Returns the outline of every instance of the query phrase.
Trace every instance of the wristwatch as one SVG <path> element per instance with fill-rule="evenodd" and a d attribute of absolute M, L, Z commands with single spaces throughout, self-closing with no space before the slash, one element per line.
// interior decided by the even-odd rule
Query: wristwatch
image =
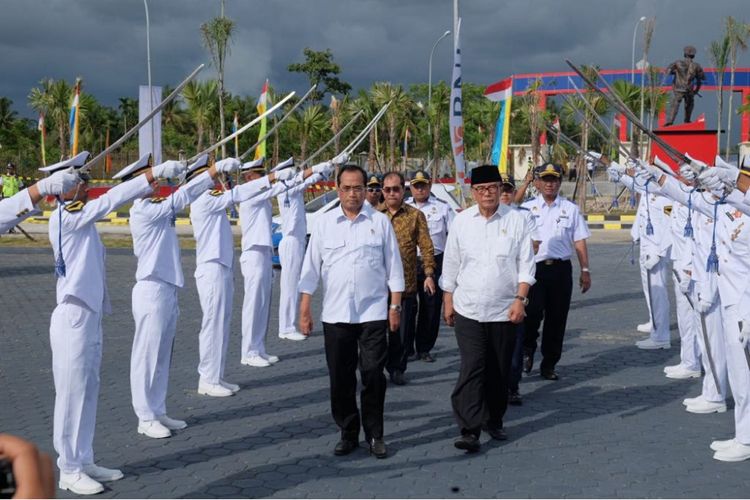
<path fill-rule="evenodd" d="M 520 295 L 516 295 L 515 298 L 516 299 L 521 301 L 524 306 L 527 306 L 529 302 L 529 299 L 526 297 Z"/>
<path fill-rule="evenodd" d="M 589 273 L 590 271 L 588 267 L 582 267 L 581 270 L 581 272 L 585 272 Z"/>
<path fill-rule="evenodd" d="M 399 313 L 402 311 L 402 306 L 398 304 L 391 304 L 389 307 L 389 309 L 393 310 Z"/>

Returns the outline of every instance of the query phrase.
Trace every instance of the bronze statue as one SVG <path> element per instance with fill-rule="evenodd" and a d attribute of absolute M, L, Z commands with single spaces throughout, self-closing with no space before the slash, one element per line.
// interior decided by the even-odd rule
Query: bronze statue
<path fill-rule="evenodd" d="M 673 86 L 673 95 L 665 127 L 673 124 L 681 101 L 684 99 L 685 123 L 691 123 L 691 116 L 694 104 L 694 97 L 699 91 L 703 82 L 706 78 L 702 66 L 694 61 L 696 50 L 694 46 L 686 46 L 684 49 L 684 59 L 675 61 L 669 65 L 666 71 L 669 74 L 674 75 Z"/>

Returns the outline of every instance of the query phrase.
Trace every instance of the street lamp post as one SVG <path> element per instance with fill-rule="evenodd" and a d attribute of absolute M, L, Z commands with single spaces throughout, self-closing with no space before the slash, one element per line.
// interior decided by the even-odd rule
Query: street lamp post
<path fill-rule="evenodd" d="M 431 131 L 431 121 L 429 113 L 431 102 L 432 71 L 432 61 L 435 50 L 440 41 L 445 38 L 451 34 L 451 30 L 446 30 L 435 42 L 432 47 L 429 58 L 428 65 L 428 101 L 427 105 L 428 115 L 428 136 L 430 139 L 430 144 L 432 144 Z M 428 165 L 429 163 L 429 157 L 430 155 L 428 151 Z"/>
<path fill-rule="evenodd" d="M 149 99 L 150 104 L 149 111 L 153 110 L 153 93 L 152 89 L 151 66 L 150 37 L 150 32 L 149 9 L 147 0 L 144 0 L 144 4 L 146 20 L 146 34 L 147 56 L 147 73 L 148 77 Z M 150 153 L 155 157 L 154 147 L 155 149 L 154 123 L 152 118 L 150 125 L 151 138 L 150 147 Z"/>
<path fill-rule="evenodd" d="M 636 36 L 638 27 L 641 23 L 647 19 L 645 16 L 642 16 L 635 25 L 633 35 L 632 45 L 631 68 L 631 84 L 634 84 L 635 56 L 635 50 Z"/>

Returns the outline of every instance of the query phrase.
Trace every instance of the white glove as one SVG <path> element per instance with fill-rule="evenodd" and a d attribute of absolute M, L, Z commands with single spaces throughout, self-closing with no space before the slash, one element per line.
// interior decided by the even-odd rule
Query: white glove
<path fill-rule="evenodd" d="M 732 189 L 736 186 L 736 182 L 738 177 L 739 177 L 740 171 L 737 167 L 721 159 L 717 154 L 715 163 L 715 167 L 718 172 L 718 174 L 724 183 Z"/>
<path fill-rule="evenodd" d="M 638 180 L 640 184 L 644 185 L 649 182 L 653 182 L 654 179 L 650 171 L 645 168 L 638 166 L 635 172 L 635 176 Z"/>
<path fill-rule="evenodd" d="M 153 177 L 165 179 L 173 178 L 177 178 L 184 174 L 187 168 L 183 163 L 175 160 L 168 160 L 153 167 L 152 172 Z"/>
<path fill-rule="evenodd" d="M 705 169 L 709 166 L 707 164 L 699 160 L 693 158 L 687 153 L 685 153 L 685 155 L 690 161 L 690 165 L 693 169 L 699 173 L 702 173 L 704 169 Z"/>
<path fill-rule="evenodd" d="M 326 176 L 331 171 L 332 167 L 332 162 L 325 162 L 319 163 L 313 166 L 312 169 L 313 173 L 322 175 Z"/>
<path fill-rule="evenodd" d="M 82 181 L 73 167 L 68 168 L 68 169 L 56 172 L 49 176 L 38 181 L 36 185 L 39 192 L 42 196 L 59 195 L 66 193 L 75 187 Z"/>
<path fill-rule="evenodd" d="M 621 179 L 622 174 L 618 169 L 612 166 L 610 166 L 607 170 L 609 181 L 613 182 L 617 182 Z"/>
<path fill-rule="evenodd" d="M 694 171 L 690 166 L 686 164 L 681 164 L 679 170 L 681 175 L 685 180 L 693 182 L 698 177 Z"/>
<path fill-rule="evenodd" d="M 680 292 L 686 295 L 690 294 L 692 279 L 690 275 L 683 271 L 678 271 L 681 278 L 679 282 L 679 286 Z"/>
<path fill-rule="evenodd" d="M 295 168 L 287 168 L 274 172 L 276 181 L 286 181 L 292 179 L 296 175 L 297 171 Z"/>
<path fill-rule="evenodd" d="M 237 172 L 242 164 L 240 160 L 236 158 L 227 158 L 216 162 L 215 165 L 216 171 L 220 173 L 229 174 Z"/>
<path fill-rule="evenodd" d="M 650 271 L 653 267 L 655 267 L 658 263 L 660 259 L 658 255 L 646 253 L 643 262 L 645 269 Z"/>
<path fill-rule="evenodd" d="M 748 342 L 750 339 L 750 320 L 742 320 L 742 327 L 739 334 L 739 341 L 743 349 L 746 349 L 748 346 Z"/>
<path fill-rule="evenodd" d="M 703 298 L 699 293 L 698 296 L 698 300 L 696 304 L 695 305 L 696 308 L 699 313 L 707 313 L 710 309 L 712 305 L 712 302 L 703 299 Z"/>
<path fill-rule="evenodd" d="M 697 178 L 697 182 L 706 189 L 712 192 L 719 191 L 723 191 L 724 183 L 721 177 L 721 170 L 717 167 L 709 168 L 703 171 Z"/>
<path fill-rule="evenodd" d="M 346 152 L 342 152 L 331 160 L 331 162 L 335 165 L 342 165 L 348 162 L 349 158 L 349 154 Z"/>

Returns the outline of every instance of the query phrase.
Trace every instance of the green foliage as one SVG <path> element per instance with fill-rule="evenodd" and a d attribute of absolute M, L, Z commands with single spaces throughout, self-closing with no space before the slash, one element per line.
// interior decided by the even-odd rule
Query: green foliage
<path fill-rule="evenodd" d="M 293 72 L 298 72 L 307 75 L 310 85 L 322 85 L 323 88 L 316 90 L 310 98 L 312 102 L 320 102 L 326 93 L 335 93 L 345 95 L 351 91 L 351 86 L 338 77 L 341 71 L 340 66 L 333 61 L 333 55 L 330 49 L 323 51 L 316 51 L 308 47 L 303 50 L 305 61 L 301 63 L 293 63 L 288 66 L 288 71 Z"/>

